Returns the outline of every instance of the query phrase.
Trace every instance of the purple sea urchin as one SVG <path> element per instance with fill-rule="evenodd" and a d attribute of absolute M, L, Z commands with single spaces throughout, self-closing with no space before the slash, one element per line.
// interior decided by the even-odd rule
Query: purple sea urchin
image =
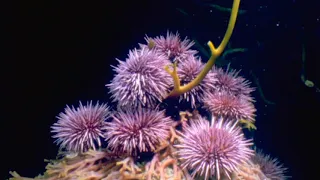
<path fill-rule="evenodd" d="M 253 153 L 253 151 L 248 147 L 253 144 L 250 140 L 246 140 L 240 128 L 234 123 L 230 121 L 224 123 L 222 119 L 218 120 L 212 119 L 211 126 L 208 120 L 201 118 L 198 120 L 191 121 L 190 126 L 187 126 L 184 130 L 182 139 L 182 143 L 177 145 L 179 158 L 182 162 L 182 167 L 193 170 L 193 176 L 197 175 L 202 176 L 207 180 L 209 177 L 214 176 L 219 180 L 221 176 L 225 176 L 229 177 L 232 172 L 237 170 L 237 166 L 248 160 Z"/>
<path fill-rule="evenodd" d="M 156 147 L 163 141 L 169 137 L 170 128 L 174 124 L 170 117 L 166 117 L 163 111 L 152 110 L 144 109 L 139 108 L 138 110 L 134 111 L 131 110 L 121 111 L 112 116 L 113 120 L 112 122 L 108 122 L 105 127 L 106 131 L 105 137 L 108 142 L 108 147 L 112 150 L 117 152 L 126 153 L 131 155 L 135 155 L 139 152 L 148 152 L 156 150 Z"/>
<path fill-rule="evenodd" d="M 217 75 L 216 76 L 217 80 L 215 86 L 218 92 L 220 92 L 224 91 L 236 96 L 240 96 L 245 99 L 251 101 L 253 100 L 250 94 L 253 90 L 254 92 L 254 88 L 250 87 L 250 82 L 248 81 L 244 78 L 238 75 L 240 71 L 232 70 L 230 72 L 229 67 L 225 72 L 223 69 L 214 67 L 213 70 Z"/>
<path fill-rule="evenodd" d="M 151 50 L 146 47 L 142 47 L 141 49 L 135 49 L 129 52 L 128 58 L 124 61 L 119 61 L 120 64 L 114 68 L 117 74 L 113 79 L 110 84 L 107 84 L 112 94 L 113 101 L 117 101 L 119 106 L 144 107 L 144 106 L 153 107 L 157 105 L 163 98 L 168 92 L 169 88 L 172 84 L 172 80 L 170 76 L 163 68 L 171 62 L 164 56 L 158 53 L 154 50 Z"/>
<path fill-rule="evenodd" d="M 196 54 L 198 52 L 195 50 L 190 49 L 194 44 L 194 42 L 189 40 L 186 38 L 183 40 L 181 40 L 179 35 L 178 33 L 174 34 L 168 31 L 166 37 L 162 36 L 154 37 L 156 38 L 151 38 L 147 37 L 145 38 L 148 43 L 151 41 L 155 42 L 155 47 L 158 51 L 167 56 L 168 59 L 179 62 L 185 60 L 188 56 L 192 56 Z"/>
<path fill-rule="evenodd" d="M 272 180 L 284 180 L 288 178 L 285 174 L 287 170 L 276 158 L 271 158 L 271 156 L 270 155 L 266 155 L 260 150 L 258 150 L 255 155 L 255 156 L 252 157 L 252 162 L 255 164 L 259 165 L 260 168 L 266 177 Z"/>
<path fill-rule="evenodd" d="M 57 138 L 56 140 L 57 144 L 60 144 L 60 148 L 65 148 L 69 151 L 82 152 L 86 151 L 90 149 L 96 149 L 96 146 L 101 147 L 101 142 L 100 138 L 103 138 L 103 128 L 105 124 L 105 121 L 109 115 L 109 109 L 107 105 L 97 103 L 94 107 L 91 102 L 87 102 L 87 106 L 83 106 L 81 102 L 79 106 L 76 110 L 72 105 L 71 109 L 68 105 L 65 109 L 65 112 L 60 113 L 58 117 L 58 121 L 51 126 L 52 130 L 51 132 L 55 133 L 52 138 Z"/>
<path fill-rule="evenodd" d="M 208 109 L 212 114 L 218 117 L 222 117 L 227 119 L 234 120 L 244 119 L 253 122 L 255 117 L 255 112 L 256 110 L 252 102 L 249 101 L 240 97 L 237 97 L 229 93 L 225 92 L 217 92 L 215 93 L 207 93 L 204 99 L 204 107 Z"/>

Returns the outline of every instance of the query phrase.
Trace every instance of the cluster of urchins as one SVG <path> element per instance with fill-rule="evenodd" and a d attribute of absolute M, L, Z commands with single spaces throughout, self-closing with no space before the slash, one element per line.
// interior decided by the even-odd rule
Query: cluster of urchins
<path fill-rule="evenodd" d="M 177 73 L 180 79 L 181 85 L 189 83 L 198 75 L 205 65 L 197 55 L 197 51 L 191 49 L 194 43 L 187 39 L 181 40 L 178 34 L 173 34 L 168 32 L 167 36 L 163 36 L 152 38 L 146 37 L 147 44 L 139 44 L 139 48 L 130 51 L 125 61 L 118 60 L 119 64 L 113 68 L 116 73 L 110 84 L 106 85 L 109 89 L 117 110 L 112 111 L 108 105 L 98 103 L 94 106 L 91 102 L 84 105 L 80 103 L 79 107 L 68 107 L 58 117 L 58 121 L 52 126 L 54 137 L 61 148 L 71 152 L 82 152 L 101 147 L 106 141 L 107 149 L 133 157 L 142 152 L 153 152 L 159 144 L 167 139 L 170 133 L 170 129 L 176 121 L 171 117 L 166 115 L 166 109 L 161 109 L 159 105 L 173 87 L 173 79 L 164 67 L 177 63 Z M 203 108 L 211 114 L 210 118 L 199 116 L 191 121 L 181 130 L 182 142 L 175 145 L 182 168 L 192 171 L 193 175 L 201 176 L 207 179 L 214 176 L 219 179 L 220 175 L 229 176 L 233 172 L 238 170 L 241 164 L 252 159 L 259 159 L 258 163 L 269 179 L 285 179 L 284 169 L 277 161 L 252 150 L 252 140 L 246 139 L 238 122 L 243 119 L 251 123 L 255 120 L 255 108 L 253 104 L 254 99 L 249 95 L 254 89 L 247 80 L 238 75 L 238 71 L 213 67 L 200 84 L 194 88 L 178 97 L 178 101 L 183 104 L 188 103 L 192 109 Z"/>

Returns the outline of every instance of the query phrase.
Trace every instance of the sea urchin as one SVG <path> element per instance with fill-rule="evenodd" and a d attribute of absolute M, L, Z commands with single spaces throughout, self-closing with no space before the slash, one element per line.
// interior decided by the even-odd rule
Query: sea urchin
<path fill-rule="evenodd" d="M 193 171 L 192 176 L 198 175 L 207 180 L 210 177 L 215 176 L 218 180 L 222 176 L 226 176 L 230 178 L 231 173 L 237 170 L 237 166 L 249 159 L 253 152 L 249 147 L 252 143 L 251 140 L 246 140 L 240 128 L 230 121 L 225 123 L 222 119 L 216 120 L 212 119 L 211 126 L 208 120 L 201 118 L 190 122 L 190 126 L 185 127 L 183 133 L 182 143 L 177 145 L 179 158 L 182 162 L 182 167 Z"/>
<path fill-rule="evenodd" d="M 131 155 L 135 155 L 140 152 L 149 152 L 154 151 L 161 142 L 165 140 L 169 137 L 170 128 L 174 124 L 170 117 L 166 117 L 163 111 L 152 110 L 146 109 L 138 108 L 138 110 L 130 110 L 120 111 L 111 117 L 113 118 L 112 122 L 108 122 L 106 128 L 105 126 L 106 132 L 105 136 L 108 143 L 108 148 L 116 152 L 129 154 Z"/>
<path fill-rule="evenodd" d="M 57 144 L 60 144 L 60 148 L 66 148 L 68 151 L 81 152 L 87 151 L 89 149 L 96 149 L 96 146 L 101 147 L 101 142 L 100 138 L 103 138 L 103 129 L 105 122 L 109 115 L 109 109 L 107 105 L 97 103 L 94 107 L 91 102 L 87 102 L 87 106 L 83 106 L 81 102 L 79 106 L 76 110 L 72 105 L 72 109 L 68 105 L 65 109 L 65 112 L 60 113 L 58 117 L 58 121 L 51 126 L 52 130 L 51 132 L 55 133 L 52 138 L 57 138 L 56 140 Z"/>
<path fill-rule="evenodd" d="M 129 52 L 128 58 L 124 61 L 119 61 L 120 64 L 116 67 L 115 66 L 116 75 L 111 82 L 112 83 L 105 85 L 108 86 L 112 95 L 113 100 L 117 102 L 120 107 L 126 106 L 127 107 L 153 107 L 157 105 L 163 98 L 167 94 L 172 83 L 170 76 L 164 69 L 165 66 L 170 64 L 170 61 L 164 56 L 160 54 L 154 50 L 151 50 L 147 47 L 143 47 L 140 49 L 135 49 Z"/>

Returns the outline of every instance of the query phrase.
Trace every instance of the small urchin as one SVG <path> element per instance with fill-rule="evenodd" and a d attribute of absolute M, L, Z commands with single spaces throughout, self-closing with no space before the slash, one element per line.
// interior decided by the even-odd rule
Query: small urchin
<path fill-rule="evenodd" d="M 252 162 L 260 167 L 261 171 L 263 172 L 266 177 L 272 180 L 283 180 L 288 179 L 288 176 L 285 175 L 287 170 L 278 160 L 277 158 L 273 158 L 269 155 L 264 154 L 262 151 L 263 150 L 257 150 L 255 156 L 252 157 Z"/>
<path fill-rule="evenodd" d="M 165 66 L 169 65 L 170 61 L 164 56 L 160 54 L 155 50 L 151 50 L 147 47 L 143 47 L 140 49 L 135 49 L 129 52 L 128 58 L 124 61 L 118 60 L 120 64 L 116 67 L 114 67 L 116 74 L 111 83 L 106 85 L 110 90 L 114 102 L 118 102 L 118 105 L 121 107 L 125 106 L 130 107 L 155 107 L 167 94 L 172 83 L 172 79 L 170 75 L 164 70 Z"/>
<path fill-rule="evenodd" d="M 177 153 L 179 158 L 182 162 L 182 167 L 193 171 L 191 176 L 200 176 L 207 180 L 208 179 L 213 176 L 219 179 L 223 176 L 226 176 L 230 178 L 231 173 L 237 171 L 237 166 L 248 160 L 253 154 L 253 150 L 251 150 L 252 140 L 246 140 L 240 128 L 230 121 L 224 122 L 223 119 L 212 119 L 211 124 L 205 118 L 200 118 L 197 120 L 191 121 L 189 126 L 186 126 L 183 130 L 181 143 L 176 146 L 178 150 Z"/>
<path fill-rule="evenodd" d="M 68 105 L 65 109 L 65 111 L 60 113 L 58 117 L 58 121 L 51 126 L 52 130 L 50 131 L 55 134 L 51 137 L 56 138 L 55 143 L 60 144 L 60 148 L 64 148 L 69 151 L 76 152 L 84 152 L 90 149 L 96 149 L 97 147 L 101 147 L 101 138 L 104 138 L 103 133 L 103 129 L 105 125 L 105 120 L 109 117 L 110 113 L 109 108 L 106 104 L 100 104 L 92 105 L 92 101 L 86 103 L 84 107 L 80 101 L 79 106 L 76 110 L 73 105 L 71 108 Z"/>
<path fill-rule="evenodd" d="M 179 101 L 186 100 L 186 101 L 191 103 L 192 108 L 196 108 L 196 103 L 201 102 L 202 102 L 204 95 L 208 93 L 213 91 L 215 87 L 215 83 L 217 80 L 214 75 L 216 74 L 211 71 L 209 71 L 202 81 L 201 80 L 200 84 L 193 88 L 189 91 L 181 95 Z M 201 62 L 201 60 L 200 56 L 199 58 L 194 56 L 188 56 L 186 60 L 179 63 L 177 73 L 180 79 L 181 85 L 185 85 L 189 83 L 193 80 L 198 76 L 205 66 L 206 65 Z"/>
<path fill-rule="evenodd" d="M 105 135 L 106 140 L 108 143 L 108 147 L 115 152 L 132 155 L 134 156 L 141 152 L 151 152 L 155 151 L 158 146 L 169 137 L 170 129 L 173 125 L 174 121 L 169 117 L 165 116 L 164 111 L 138 108 L 137 110 L 127 109 L 119 111 L 112 116 L 112 121 L 107 123 L 105 127 L 106 132 Z"/>
<path fill-rule="evenodd" d="M 188 56 L 193 55 L 194 55 L 198 52 L 195 50 L 190 49 L 194 44 L 194 42 L 186 38 L 184 40 L 180 39 L 180 37 L 179 33 L 174 34 L 171 32 L 167 31 L 167 33 L 166 37 L 164 36 L 158 36 L 154 38 L 151 38 L 147 37 L 144 39 L 148 42 L 146 43 L 154 42 L 155 46 L 155 50 L 156 49 L 167 57 L 168 59 L 179 62 L 185 60 Z"/>
<path fill-rule="evenodd" d="M 229 65 L 225 72 L 222 68 L 219 68 L 215 67 L 211 70 L 217 74 L 216 76 L 217 80 L 215 84 L 215 86 L 216 90 L 220 92 L 224 91 L 236 96 L 240 96 L 244 99 L 246 99 L 250 101 L 253 101 L 253 99 L 250 94 L 250 93 L 254 91 L 254 88 L 250 87 L 250 82 L 244 78 L 238 75 L 240 71 L 232 70 L 231 71 Z"/>
<path fill-rule="evenodd" d="M 212 114 L 218 117 L 222 117 L 231 120 L 238 120 L 243 119 L 247 120 L 251 122 L 254 122 L 255 118 L 255 114 L 256 110 L 252 102 L 248 101 L 248 100 L 241 97 L 238 97 L 227 92 L 221 91 L 223 92 L 208 93 L 205 95 L 204 102 L 204 107 L 209 110 Z"/>

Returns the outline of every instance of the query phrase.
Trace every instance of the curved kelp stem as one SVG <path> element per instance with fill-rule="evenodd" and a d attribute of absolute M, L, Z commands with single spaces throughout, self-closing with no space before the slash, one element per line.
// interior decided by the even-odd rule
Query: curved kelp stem
<path fill-rule="evenodd" d="M 306 57 L 305 46 L 303 43 L 302 48 L 302 68 L 300 77 L 302 82 L 308 87 L 313 87 L 315 86 L 313 82 L 312 81 L 307 79 L 305 73 L 306 75 L 305 69 Z"/>
<path fill-rule="evenodd" d="M 263 101 L 267 104 L 272 105 L 274 105 L 277 104 L 271 101 L 267 100 L 263 92 L 262 88 L 258 79 L 255 74 L 251 71 L 250 72 L 250 73 L 253 77 L 254 82 L 256 85 L 259 93 Z"/>
<path fill-rule="evenodd" d="M 180 85 L 180 80 L 177 73 L 177 65 L 178 64 L 174 63 L 173 68 L 173 70 L 170 70 L 169 66 L 166 66 L 165 69 L 172 77 L 174 82 L 174 89 L 166 96 L 169 97 L 175 97 L 189 91 L 200 83 L 211 69 L 215 62 L 217 58 L 221 55 L 230 39 L 231 36 L 235 25 L 239 8 L 240 0 L 234 0 L 230 18 L 227 30 L 223 39 L 221 43 L 218 47 L 219 48 L 215 48 L 214 44 L 210 41 L 208 43 L 211 52 L 211 56 L 206 65 L 204 68 L 194 80 L 187 84 L 183 86 Z"/>

